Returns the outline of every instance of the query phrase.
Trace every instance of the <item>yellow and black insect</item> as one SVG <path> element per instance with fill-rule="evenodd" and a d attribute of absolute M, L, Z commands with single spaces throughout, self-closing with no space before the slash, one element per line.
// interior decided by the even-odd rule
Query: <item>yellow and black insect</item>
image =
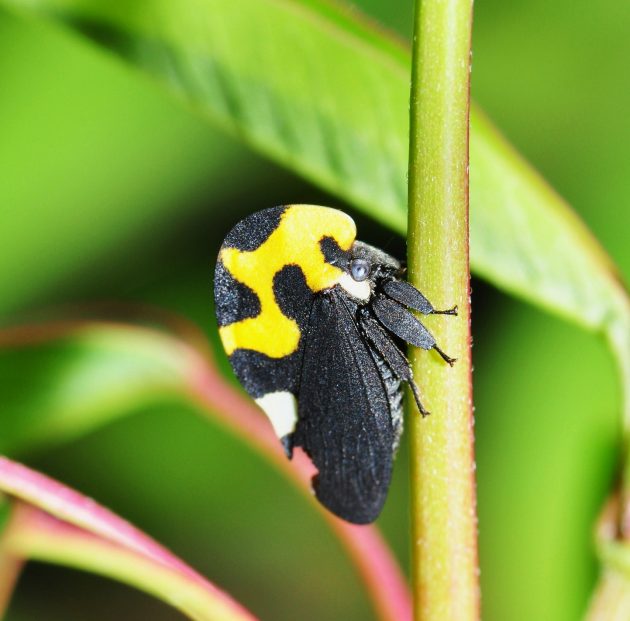
<path fill-rule="evenodd" d="M 430 333 L 407 308 L 426 314 L 456 314 L 456 308 L 439 312 L 413 285 L 399 279 L 403 271 L 399 262 L 380 250 L 356 240 L 355 222 L 347 215 L 335 209 L 308 205 L 290 205 L 258 211 L 241 221 L 229 232 L 221 248 L 215 272 L 215 304 L 221 339 L 237 378 L 268 416 L 290 459 L 295 446 L 302 446 L 319 472 L 312 481 L 316 496 L 329 510 L 350 522 L 362 524 L 374 521 L 382 509 L 390 482 L 393 461 L 402 429 L 402 382 L 409 383 L 421 414 L 426 414 L 408 362 L 402 348 L 405 342 L 427 350 L 435 349 L 449 365 L 455 361 L 441 351 Z"/>

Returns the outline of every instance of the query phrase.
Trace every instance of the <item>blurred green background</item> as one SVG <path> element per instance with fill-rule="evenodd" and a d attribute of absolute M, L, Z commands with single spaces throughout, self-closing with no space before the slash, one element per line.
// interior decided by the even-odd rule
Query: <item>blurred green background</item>
<path fill-rule="evenodd" d="M 5 325 L 57 316 L 69 305 L 95 300 L 148 301 L 191 318 L 213 339 L 215 328 L 211 306 L 211 275 L 218 246 L 231 224 L 256 209 L 288 202 L 341 204 L 208 126 L 114 58 L 52 26 L 0 13 L 0 314 Z M 619 394 L 612 361 L 600 340 L 475 282 L 473 296 L 474 357 L 481 561 L 484 620 L 579 619 L 597 576 L 591 540 L 592 523 L 615 476 Z M 149 532 L 264 619 L 372 619 L 372 614 L 360 584 L 337 542 L 299 493 L 237 439 L 197 416 L 188 405 L 166 399 L 55 449 L 21 452 L 17 457 L 98 499 Z M 585 219 L 627 277 L 630 273 L 630 210 L 625 208 L 630 191 L 628 148 L 630 141 L 630 4 L 620 1 L 479 0 L 475 7 L 472 95 L 522 152 Z M 129 588 L 73 571 L 33 564 L 26 569 L 7 617 L 11 621 L 73 619 L 179 619 L 180 614 Z M 408 538 L 406 448 L 399 457 L 392 492 L 380 524 L 405 569 Z M 411 1 L 364 0 L 355 4 L 408 40 L 411 28 Z M 363 239 L 402 256 L 405 243 L 351 210 Z M 0 356 L 0 389 L 15 378 L 13 355 Z M 19 386 L 26 392 L 39 361 L 29 358 L 20 368 Z"/>

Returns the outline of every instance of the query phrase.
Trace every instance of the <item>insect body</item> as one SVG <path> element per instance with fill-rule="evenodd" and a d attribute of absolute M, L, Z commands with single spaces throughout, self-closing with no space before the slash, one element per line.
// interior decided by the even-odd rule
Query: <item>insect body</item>
<path fill-rule="evenodd" d="M 215 304 L 221 339 L 237 377 L 269 418 L 290 459 L 294 448 L 301 445 L 319 471 L 312 481 L 316 496 L 328 509 L 348 521 L 361 524 L 374 521 L 383 507 L 391 477 L 393 459 L 402 429 L 402 381 L 411 387 L 420 412 L 426 416 L 408 361 L 401 348 L 405 342 L 427 350 L 435 349 L 449 365 L 455 362 L 439 349 L 432 335 L 408 309 L 425 314 L 456 314 L 456 308 L 438 312 L 415 287 L 399 279 L 403 271 L 399 262 L 382 251 L 356 240 L 356 226 L 349 216 L 335 209 L 308 205 L 292 205 L 259 211 L 239 222 L 225 238 L 215 270 Z"/>

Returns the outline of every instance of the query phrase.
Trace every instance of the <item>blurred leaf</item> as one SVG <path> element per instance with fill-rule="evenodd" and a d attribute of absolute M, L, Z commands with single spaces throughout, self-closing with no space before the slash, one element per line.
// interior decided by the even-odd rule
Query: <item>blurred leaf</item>
<path fill-rule="evenodd" d="M 0 452 L 12 452 L 36 445 L 50 444 L 90 430 L 117 416 L 122 416 L 139 404 L 177 397 L 192 400 L 204 414 L 210 415 L 258 450 L 303 492 L 305 496 L 329 523 L 354 563 L 381 618 L 390 621 L 404 621 L 411 618 L 408 589 L 399 567 L 375 527 L 354 526 L 339 519 L 321 507 L 309 489 L 313 468 L 307 457 L 298 451 L 291 463 L 287 460 L 269 424 L 253 402 L 232 388 L 217 371 L 202 337 L 186 323 L 172 320 L 170 326 L 176 333 L 171 334 L 155 329 L 129 325 L 81 322 L 11 329 L 0 333 L 0 383 L 10 388 L 2 412 L 3 430 Z"/>
<path fill-rule="evenodd" d="M 197 0 L 174 4 L 153 0 L 145 1 L 138 10 L 100 0 L 4 0 L 6 5 L 34 9 L 59 18 L 96 39 L 155 76 L 220 125 L 241 136 L 260 151 L 344 197 L 402 233 L 405 223 L 409 55 L 405 50 L 361 22 L 315 0 L 311 2 L 244 0 L 237 5 L 224 0 L 202 3 Z M 471 259 L 475 270 L 493 283 L 595 330 L 606 332 L 620 360 L 627 386 L 630 382 L 630 328 L 628 298 L 606 256 L 574 214 L 496 132 L 477 110 L 473 109 L 471 133 Z"/>
<path fill-rule="evenodd" d="M 1 0 L 5 5 L 56 18 L 92 38 L 152 75 L 202 113 L 268 156 L 342 197 L 399 232 L 405 232 L 406 181 L 410 63 L 408 50 L 353 14 L 317 0 L 246 0 L 236 3 L 225 0 L 171 2 L 150 0 L 134 5 L 95 0 Z M 471 262 L 475 271 L 494 284 L 596 331 L 607 332 L 622 366 L 626 385 L 630 385 L 630 315 L 628 298 L 604 252 L 562 200 L 500 136 L 474 105 L 471 116 Z"/>
<path fill-rule="evenodd" d="M 627 619 L 630 615 L 630 543 L 618 539 L 618 525 L 617 518 L 620 512 L 619 497 L 613 497 L 607 504 L 601 514 L 596 531 L 596 542 L 601 564 L 603 568 L 598 586 L 591 600 L 586 618 L 589 621 L 613 621 Z"/>
<path fill-rule="evenodd" d="M 619 209 L 630 193 L 630 177 L 627 173 L 627 146 L 630 142 L 630 72 L 626 71 L 630 50 L 630 3 L 613 0 L 584 4 L 576 11 L 572 0 L 516 0 L 508 4 L 499 0 L 487 0 L 475 6 L 473 92 L 493 120 L 561 192 L 586 220 L 626 274 L 630 274 L 630 256 L 626 233 L 630 225 L 630 210 Z"/>
<path fill-rule="evenodd" d="M 585 617 L 585 621 L 624 621 L 630 617 L 630 580 L 627 572 L 606 569 L 602 573 L 599 584 L 591 600 L 587 615 Z M 628 563 L 627 552 L 625 551 L 625 562 Z"/>
<path fill-rule="evenodd" d="M 121 325 L 60 324 L 49 328 L 8 330 L 0 334 L 0 375 L 3 393 L 2 433 L 0 437 L 0 453 L 11 453 L 76 437 L 123 414 L 136 404 L 159 401 L 170 395 L 179 394 L 186 381 L 186 373 L 194 362 L 190 353 L 174 339 L 153 330 Z"/>
<path fill-rule="evenodd" d="M 0 102 L 0 167 L 3 176 L 0 185 L 0 245 L 3 257 L 0 267 L 0 320 L 25 308 L 68 297 L 72 285 L 106 287 L 115 270 L 127 270 L 132 255 L 132 267 L 138 272 L 148 250 L 165 245 L 163 240 L 172 238 L 174 226 L 185 226 L 185 219 L 218 210 L 220 203 L 235 192 L 221 181 L 238 165 L 239 172 L 255 180 L 261 168 L 260 161 L 219 131 L 193 117 L 175 101 L 158 97 L 132 74 L 120 70 L 119 62 L 42 23 L 29 23 L 0 9 L 0 80 L 4 90 Z M 202 196 L 211 187 L 211 198 Z"/>
<path fill-rule="evenodd" d="M 63 485 L 14 461 L 0 456 L 0 491 L 22 501 L 16 503 L 11 518 L 0 539 L 0 550 L 5 558 L 34 559 L 62 564 L 99 573 L 132 585 L 156 596 L 185 613 L 189 618 L 201 621 L 253 620 L 254 616 L 164 548 L 130 524 L 90 499 Z"/>
<path fill-rule="evenodd" d="M 485 313 L 486 334 L 475 341 L 475 447 L 478 481 L 481 577 L 484 617 L 487 621 L 546 619 L 573 621 L 581 617 L 599 572 L 592 544 L 593 525 L 616 478 L 620 456 L 619 394 L 614 364 L 603 343 L 593 335 L 535 309 L 496 296 L 488 309 L 501 309 L 495 313 Z"/>
<path fill-rule="evenodd" d="M 6 553 L 3 547 L 2 539 L 2 535 L 10 518 L 11 507 L 8 499 L 0 492 L 0 618 L 4 618 L 4 613 L 8 606 L 15 587 L 15 585 L 23 567 L 23 561 Z"/>

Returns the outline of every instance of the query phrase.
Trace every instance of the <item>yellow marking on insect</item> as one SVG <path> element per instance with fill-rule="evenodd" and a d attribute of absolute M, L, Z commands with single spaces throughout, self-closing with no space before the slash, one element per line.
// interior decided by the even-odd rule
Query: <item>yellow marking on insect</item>
<path fill-rule="evenodd" d="M 283 314 L 275 299 L 273 288 L 273 277 L 287 265 L 297 265 L 302 269 L 308 286 L 315 293 L 334 286 L 345 272 L 326 262 L 319 243 L 324 236 L 332 237 L 343 250 L 349 250 L 356 238 L 356 227 L 352 218 L 342 212 L 331 208 L 302 205 L 292 205 L 285 210 L 278 226 L 263 244 L 254 251 L 244 251 L 233 248 L 224 248 L 219 255 L 224 265 L 234 278 L 254 291 L 259 298 L 261 310 L 258 316 L 241 320 L 220 328 L 220 335 L 228 356 L 238 348 L 254 350 L 273 358 L 282 358 L 296 351 L 300 340 L 300 331 L 296 322 Z"/>

